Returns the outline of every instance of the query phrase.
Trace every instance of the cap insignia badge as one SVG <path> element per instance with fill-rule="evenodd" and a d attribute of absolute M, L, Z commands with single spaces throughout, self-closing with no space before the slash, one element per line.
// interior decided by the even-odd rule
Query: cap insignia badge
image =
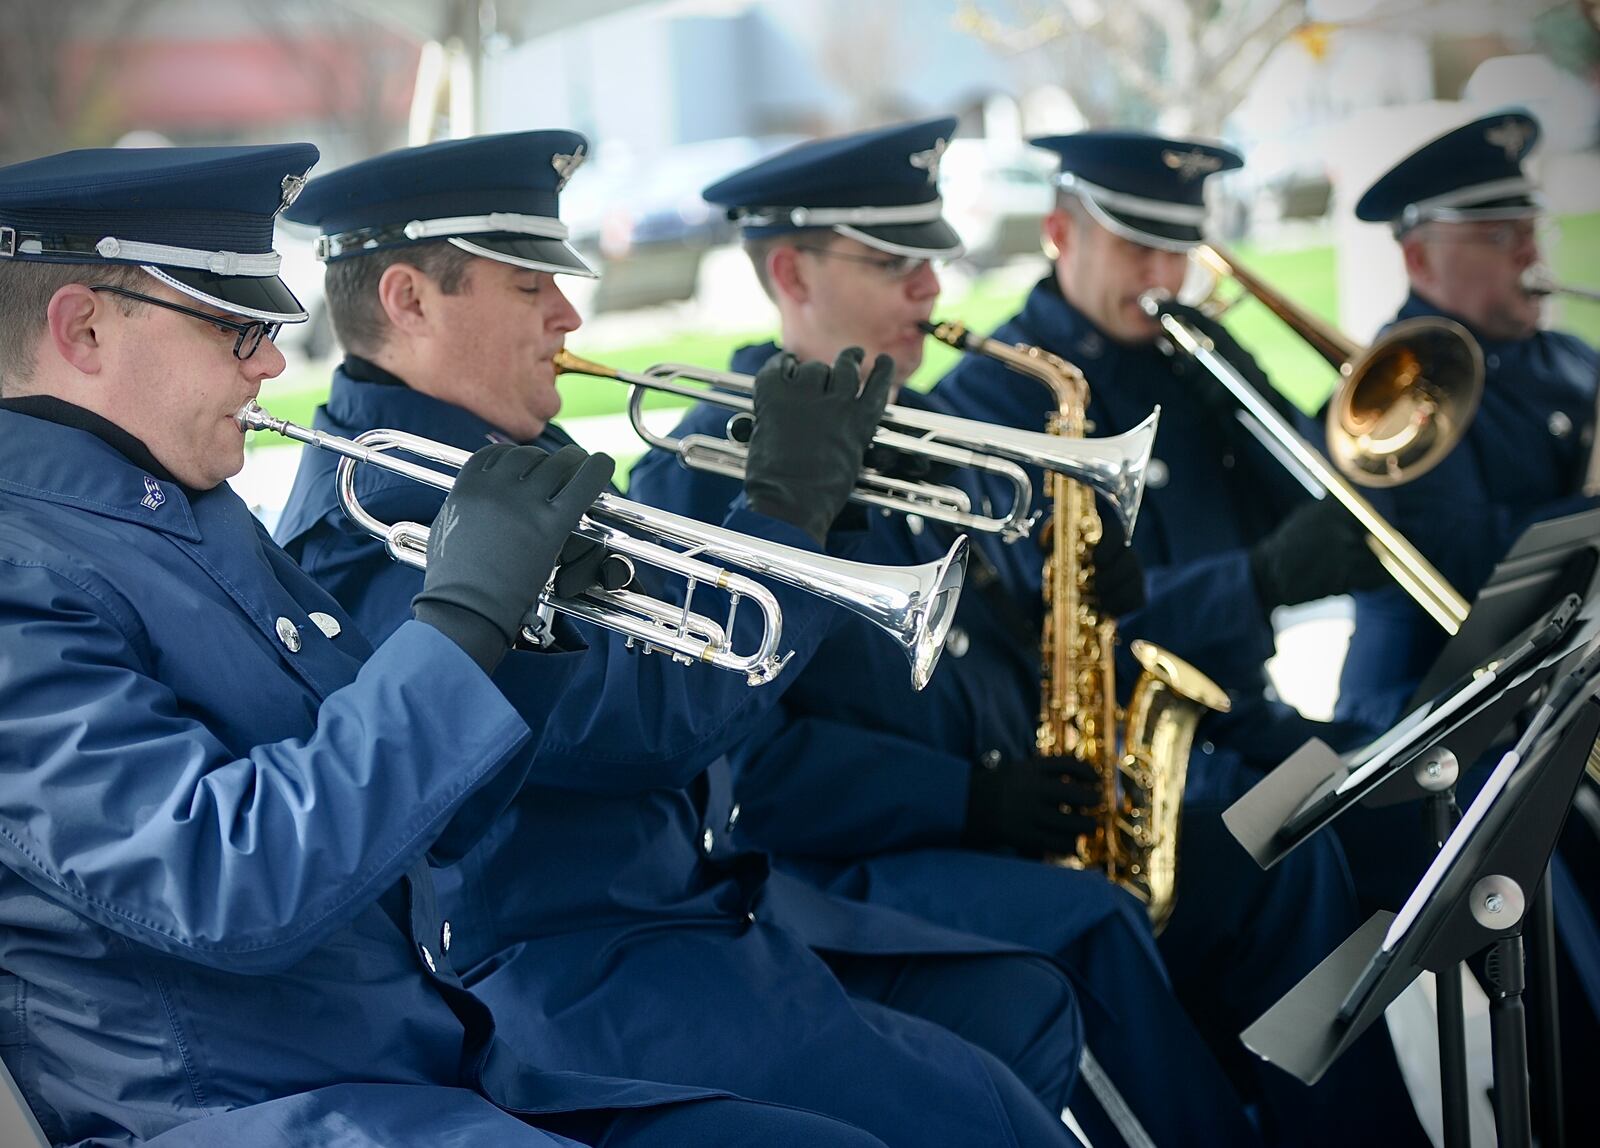
<path fill-rule="evenodd" d="M 913 167 L 926 170 L 929 184 L 937 184 L 939 167 L 948 145 L 948 140 L 940 137 L 932 147 L 926 150 L 912 153 L 908 158 Z"/>
<path fill-rule="evenodd" d="M 559 177 L 556 189 L 558 192 L 562 190 L 586 158 L 584 145 L 580 143 L 573 154 L 557 154 L 552 156 L 551 163 Z"/>
<path fill-rule="evenodd" d="M 1171 149 L 1162 151 L 1162 159 L 1165 165 L 1176 172 L 1181 179 L 1186 182 L 1215 172 L 1222 167 L 1222 159 L 1195 148 L 1183 153 Z"/>
<path fill-rule="evenodd" d="M 303 173 L 298 175 L 292 174 L 285 175 L 281 183 L 281 200 L 280 205 L 274 213 L 275 216 L 285 210 L 296 201 L 307 182 L 307 176 Z"/>
<path fill-rule="evenodd" d="M 1502 149 L 1508 161 L 1515 162 L 1520 156 L 1532 133 L 1528 125 L 1521 120 L 1508 118 L 1489 128 L 1485 133 L 1485 141 L 1491 145 Z"/>

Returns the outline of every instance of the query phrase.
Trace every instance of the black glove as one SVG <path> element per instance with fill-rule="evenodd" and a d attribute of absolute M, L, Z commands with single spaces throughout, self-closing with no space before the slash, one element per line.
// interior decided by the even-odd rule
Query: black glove
<path fill-rule="evenodd" d="M 787 352 L 773 356 L 756 376 L 753 393 L 754 411 L 744 488 L 752 509 L 801 527 L 820 545 L 858 479 L 866 450 L 882 416 L 893 375 L 893 360 L 880 354 L 863 385 L 860 374 L 864 351 L 853 347 L 842 351 L 831 369 L 817 361 L 802 363 Z"/>
<path fill-rule="evenodd" d="M 1120 520 L 1103 499 L 1097 499 L 1097 508 L 1101 524 L 1101 538 L 1093 549 L 1095 597 L 1102 612 L 1113 618 L 1119 618 L 1142 607 L 1146 601 L 1145 577 L 1142 564 L 1133 548 L 1126 544 L 1126 536 Z"/>
<path fill-rule="evenodd" d="M 1027 759 L 1018 761 L 985 760 L 973 767 L 969 786 L 965 842 L 979 848 L 1008 847 L 1027 857 L 1074 854 L 1079 836 L 1093 833 L 1097 824 L 1092 812 L 1102 804 L 1100 784 L 1093 767 L 1072 757 Z"/>
<path fill-rule="evenodd" d="M 1299 413 L 1292 403 L 1277 389 L 1250 353 L 1242 347 L 1222 323 L 1207 316 L 1195 308 L 1171 301 L 1166 306 L 1173 314 L 1210 339 L 1217 354 L 1234 367 L 1257 394 L 1268 402 L 1284 417 L 1293 424 Z M 1209 370 L 1186 353 L 1181 351 L 1173 358 L 1173 372 L 1192 382 L 1198 396 L 1210 412 L 1226 425 L 1233 425 L 1240 404 Z"/>
<path fill-rule="evenodd" d="M 1270 610 L 1279 605 L 1292 605 L 1356 591 L 1375 589 L 1388 584 L 1387 575 L 1366 541 L 1366 533 L 1356 520 L 1330 496 L 1295 508 L 1274 531 L 1249 550 L 1249 563 L 1263 609 Z"/>
<path fill-rule="evenodd" d="M 609 482 L 614 466 L 611 457 L 568 445 L 552 456 L 536 447 L 495 444 L 477 451 L 458 472 L 453 489 L 432 524 L 423 590 L 412 601 L 414 615 L 450 637 L 489 674 L 517 637 L 523 619 L 540 596 L 563 553 L 580 563 L 589 552 L 585 546 L 576 554 L 566 550 L 572 529 Z"/>
<path fill-rule="evenodd" d="M 576 535 L 571 535 L 562 549 L 554 575 L 553 590 L 556 598 L 574 597 L 589 589 L 616 590 L 625 588 L 632 580 L 632 567 L 622 556 L 612 552 L 602 543 Z"/>
<path fill-rule="evenodd" d="M 868 447 L 865 458 L 865 467 L 882 476 L 907 481 L 946 484 L 956 468 L 952 464 L 932 459 L 925 455 L 910 453 L 890 447 L 874 444 Z"/>

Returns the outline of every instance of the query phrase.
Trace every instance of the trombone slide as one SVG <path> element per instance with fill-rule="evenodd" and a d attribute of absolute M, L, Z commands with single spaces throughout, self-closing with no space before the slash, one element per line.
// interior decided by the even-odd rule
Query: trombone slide
<path fill-rule="evenodd" d="M 1396 530 L 1315 450 L 1275 408 L 1254 390 L 1233 365 L 1215 351 L 1210 339 L 1162 307 L 1162 300 L 1148 294 L 1140 301 L 1147 313 L 1158 320 L 1169 338 L 1208 369 L 1242 406 L 1241 422 L 1267 449 L 1282 459 L 1285 455 L 1296 464 L 1288 468 L 1314 497 L 1331 496 L 1350 512 L 1368 533 L 1368 542 L 1384 568 L 1448 634 L 1456 634 L 1469 611 L 1468 603 L 1408 540 Z"/>

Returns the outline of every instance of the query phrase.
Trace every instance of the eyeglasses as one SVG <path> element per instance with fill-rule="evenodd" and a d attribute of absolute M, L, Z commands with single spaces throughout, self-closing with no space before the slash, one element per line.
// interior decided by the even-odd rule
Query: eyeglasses
<path fill-rule="evenodd" d="M 909 279 L 926 266 L 934 265 L 935 261 L 920 256 L 886 254 L 882 256 L 870 256 L 841 251 L 819 246 L 797 244 L 796 249 L 820 256 L 836 258 L 868 265 L 876 268 L 891 278 L 897 280 Z"/>
<path fill-rule="evenodd" d="M 249 359 L 259 347 L 263 340 L 274 341 L 283 323 L 257 320 L 239 322 L 230 320 L 146 294 L 112 285 L 91 285 L 91 291 L 105 291 L 183 314 L 210 324 L 219 329 L 236 335 L 233 351 L 235 357 L 241 361 Z"/>
<path fill-rule="evenodd" d="M 1495 247 L 1504 251 L 1514 251 L 1526 245 L 1548 240 L 1552 228 L 1542 221 L 1524 220 L 1512 220 L 1493 223 L 1472 223 L 1450 224 L 1433 228 L 1431 234 L 1451 242 Z"/>

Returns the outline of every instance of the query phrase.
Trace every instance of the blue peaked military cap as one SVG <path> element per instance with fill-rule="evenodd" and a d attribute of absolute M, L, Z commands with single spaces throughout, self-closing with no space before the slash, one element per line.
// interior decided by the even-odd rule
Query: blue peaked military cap
<path fill-rule="evenodd" d="M 274 217 L 295 199 L 319 153 L 315 145 L 300 143 L 270 146 L 89 149 L 66 152 L 0 168 L 0 261 L 136 265 L 184 294 L 225 311 L 269 322 L 303 322 L 308 316 L 278 275 L 280 258 L 273 249 Z"/>
<path fill-rule="evenodd" d="M 1207 177 L 1244 166 L 1242 157 L 1230 149 L 1214 144 L 1124 130 L 1095 130 L 1029 140 L 1032 145 L 1056 153 L 1061 163 L 1056 185 L 1076 196 L 1103 227 L 1135 243 L 1166 250 L 1185 251 L 1202 242 L 1205 217 L 1204 187 Z"/>
<path fill-rule="evenodd" d="M 1512 110 L 1476 120 L 1438 137 L 1404 158 L 1371 186 L 1356 205 L 1356 216 L 1363 221 L 1390 223 L 1398 235 L 1425 221 L 1461 222 L 1532 218 L 1543 212 L 1536 185 L 1523 170 L 1522 163 L 1541 135 L 1537 119 L 1522 110 Z"/>
<path fill-rule="evenodd" d="M 597 277 L 567 240 L 568 228 L 559 220 L 558 195 L 585 158 L 586 140 L 580 133 L 561 130 L 541 130 L 455 139 L 394 151 L 361 161 L 312 180 L 285 217 L 294 222 L 316 226 L 322 233 L 318 243 L 318 258 L 331 262 L 393 248 L 441 239 L 476 255 L 528 269 Z"/>
<path fill-rule="evenodd" d="M 958 123 L 955 117 L 945 117 L 802 143 L 738 171 L 705 188 L 702 198 L 724 208 L 746 237 L 759 238 L 812 229 L 828 229 L 888 253 L 928 258 L 956 258 L 965 251 L 959 235 L 943 217 L 938 185 L 939 164 Z"/>

